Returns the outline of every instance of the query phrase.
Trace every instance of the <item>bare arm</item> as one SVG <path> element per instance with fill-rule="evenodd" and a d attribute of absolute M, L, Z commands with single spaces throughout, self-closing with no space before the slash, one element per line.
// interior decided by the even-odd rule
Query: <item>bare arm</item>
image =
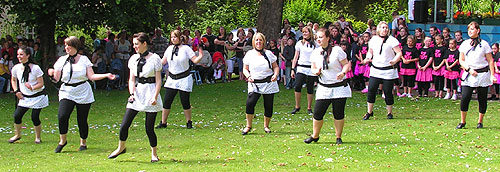
<path fill-rule="evenodd" d="M 495 70 L 496 66 L 493 59 L 492 54 L 493 53 L 489 53 L 487 54 L 486 55 L 486 59 L 488 62 L 490 70 L 491 77 L 490 78 L 492 82 L 496 83 L 497 80 L 494 74 L 495 74 Z"/>
<path fill-rule="evenodd" d="M 37 77 L 37 83 L 35 85 L 31 86 L 32 90 L 34 90 L 42 88 L 44 86 L 44 82 L 43 77 Z"/>
<path fill-rule="evenodd" d="M 134 71 L 130 70 L 129 77 L 130 75 L 128 82 L 128 88 L 130 96 L 128 99 L 129 103 L 130 102 L 134 100 L 135 87 L 135 83 L 136 77 L 134 77 Z M 156 78 L 155 79 L 156 81 Z"/>
<path fill-rule="evenodd" d="M 315 75 L 319 76 L 321 73 L 321 67 L 317 67 L 319 66 L 315 63 L 317 62 L 312 61 L 311 64 L 311 72 Z"/>
<path fill-rule="evenodd" d="M 402 56 L 401 48 L 399 46 L 395 46 L 393 49 L 393 50 L 396 54 L 394 58 L 390 62 L 391 65 L 394 65 L 400 61 Z"/>
<path fill-rule="evenodd" d="M 342 72 L 338 74 L 337 75 L 337 80 L 342 80 L 348 71 L 349 72 L 351 69 L 351 63 L 346 59 L 344 59 L 340 61 L 341 65 L 343 66 L 342 68 Z"/>
<path fill-rule="evenodd" d="M 249 71 L 249 66 L 246 64 L 244 64 L 243 69 L 243 73 L 246 78 L 247 78 L 248 82 L 253 82 L 253 78 L 251 78 L 251 75 Z"/>
<path fill-rule="evenodd" d="M 280 70 L 276 61 L 272 63 L 272 65 L 273 73 L 274 73 L 272 77 L 271 76 L 271 81 L 276 81 L 279 75 L 279 70 Z"/>
<path fill-rule="evenodd" d="M 94 81 L 99 80 L 101 80 L 107 78 L 113 80 L 115 77 L 116 76 L 110 73 L 102 74 L 95 74 L 92 68 L 93 67 L 87 67 L 87 78 Z"/>
<path fill-rule="evenodd" d="M 194 56 L 190 58 L 192 62 L 196 64 L 199 63 L 203 56 L 203 50 L 200 48 L 198 48 L 198 56 Z M 164 56 L 165 60 L 166 62 L 166 59 Z M 163 65 L 163 61 L 162 59 L 162 63 Z"/>

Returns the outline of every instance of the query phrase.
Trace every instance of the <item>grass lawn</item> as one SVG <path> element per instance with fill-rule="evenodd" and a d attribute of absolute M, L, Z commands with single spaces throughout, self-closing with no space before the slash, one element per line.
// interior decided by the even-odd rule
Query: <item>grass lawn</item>
<path fill-rule="evenodd" d="M 235 81 L 231 83 L 195 86 L 191 98 L 193 113 L 194 129 L 186 129 L 184 118 L 178 95 L 174 102 L 167 129 L 155 130 L 158 137 L 158 163 L 150 163 L 150 149 L 144 126 L 144 112 L 138 115 L 130 129 L 127 145 L 127 152 L 112 160 L 106 158 L 117 147 L 119 128 L 126 106 L 127 91 L 95 91 L 96 102 L 92 106 L 88 119 L 90 127 L 88 142 L 88 151 L 78 152 L 79 138 L 75 112 L 71 115 L 68 137 L 68 144 L 59 155 L 53 152 L 58 143 L 57 108 L 57 95 L 54 91 L 50 96 L 50 106 L 42 110 L 42 144 L 38 145 L 34 144 L 34 133 L 29 111 L 22 120 L 24 128 L 22 139 L 13 145 L 6 142 L 13 134 L 13 122 L 14 100 L 11 94 L 0 94 L 0 171 L 207 171 L 330 171 L 334 170 L 357 171 L 500 171 L 500 106 L 498 101 L 489 103 L 483 129 L 476 129 L 478 106 L 476 100 L 472 101 L 466 129 L 456 130 L 455 126 L 459 123 L 459 101 L 443 100 L 424 98 L 417 101 L 406 98 L 396 100 L 393 120 L 385 119 L 385 104 L 379 95 L 375 106 L 375 116 L 367 121 L 360 120 L 366 111 L 366 96 L 358 92 L 353 92 L 353 98 L 348 99 L 343 137 L 344 145 L 336 146 L 331 112 L 326 116 L 319 142 L 308 144 L 302 142 L 312 131 L 312 116 L 305 114 L 306 103 L 304 95 L 301 112 L 295 115 L 289 114 L 294 105 L 293 90 L 285 90 L 282 86 L 280 93 L 276 95 L 274 105 L 274 114 L 271 125 L 272 133 L 266 134 L 263 130 L 263 111 L 262 97 L 258 104 L 252 132 L 246 136 L 241 136 L 241 130 L 245 125 L 246 82 Z M 157 124 L 160 119 L 160 112 L 157 117 Z"/>

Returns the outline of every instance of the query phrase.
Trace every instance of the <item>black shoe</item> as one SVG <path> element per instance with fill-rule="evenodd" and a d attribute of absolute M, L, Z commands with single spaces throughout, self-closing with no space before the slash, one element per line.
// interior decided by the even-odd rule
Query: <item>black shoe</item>
<path fill-rule="evenodd" d="M 387 119 L 393 119 L 393 117 L 392 113 L 390 113 L 387 115 Z"/>
<path fill-rule="evenodd" d="M 59 145 L 59 143 L 54 152 L 56 153 L 60 153 L 65 146 L 67 145 L 67 140 L 63 145 Z"/>
<path fill-rule="evenodd" d="M 19 137 L 13 140 L 9 140 L 11 139 L 8 140 L 9 143 L 13 143 L 21 139 L 21 137 Z"/>
<path fill-rule="evenodd" d="M 478 123 L 477 126 L 478 130 L 480 128 L 483 128 L 483 124 L 482 123 Z"/>
<path fill-rule="evenodd" d="M 252 128 L 251 127 L 247 127 L 242 131 L 242 135 L 246 135 L 250 132 Z M 245 129 L 248 128 L 248 129 L 245 133 Z"/>
<path fill-rule="evenodd" d="M 492 94 L 487 100 L 495 100 L 496 99 L 496 95 Z"/>
<path fill-rule="evenodd" d="M 123 151 L 115 155 L 110 155 L 109 154 L 108 159 L 113 159 L 117 157 L 121 154 L 126 153 L 126 147 Z"/>
<path fill-rule="evenodd" d="M 192 129 L 193 128 L 191 119 L 190 121 L 188 121 L 186 125 L 187 129 Z"/>
<path fill-rule="evenodd" d="M 457 129 L 461 129 L 465 127 L 466 123 L 459 123 L 457 127 L 455 128 Z"/>
<path fill-rule="evenodd" d="M 312 142 L 318 142 L 319 138 L 320 137 L 316 138 L 313 138 L 312 136 L 304 140 L 304 143 L 308 144 Z"/>
<path fill-rule="evenodd" d="M 336 144 L 339 145 L 343 144 L 343 143 L 341 138 L 337 138 L 336 140 Z"/>
<path fill-rule="evenodd" d="M 87 146 L 85 145 L 82 146 L 82 145 L 79 147 L 79 151 L 82 151 L 87 150 Z"/>
<path fill-rule="evenodd" d="M 363 116 L 363 120 L 368 120 L 372 115 L 373 117 L 373 111 L 370 115 L 370 113 L 367 113 Z"/>
<path fill-rule="evenodd" d="M 313 110 L 312 109 L 308 109 L 307 112 L 309 114 L 313 114 Z"/>
<path fill-rule="evenodd" d="M 156 128 L 157 129 L 166 128 L 167 126 L 166 122 L 165 124 L 164 124 L 160 122 L 161 123 L 157 125 Z"/>
<path fill-rule="evenodd" d="M 295 108 L 289 113 L 294 114 L 300 111 L 300 108 Z"/>

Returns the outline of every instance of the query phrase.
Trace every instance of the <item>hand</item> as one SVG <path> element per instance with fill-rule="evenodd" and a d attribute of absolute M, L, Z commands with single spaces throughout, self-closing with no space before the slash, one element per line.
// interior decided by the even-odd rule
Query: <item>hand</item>
<path fill-rule="evenodd" d="M 409 64 L 409 61 L 405 59 L 403 59 L 403 63 L 405 64 Z"/>
<path fill-rule="evenodd" d="M 276 81 L 278 77 L 276 76 L 278 75 L 273 75 L 271 78 L 272 83 L 273 82 Z"/>
<path fill-rule="evenodd" d="M 48 74 L 48 76 L 53 76 L 54 74 L 54 69 L 53 68 L 49 68 L 47 72 Z"/>
<path fill-rule="evenodd" d="M 254 81 L 254 80 L 250 75 L 248 78 L 247 76 L 247 81 L 251 83 L 255 82 Z"/>
<path fill-rule="evenodd" d="M 426 67 L 422 67 L 422 70 L 426 70 L 428 68 Z"/>
<path fill-rule="evenodd" d="M 344 78 L 345 74 L 344 72 L 340 72 L 342 73 L 338 73 L 337 76 L 337 80 L 342 80 Z"/>
<path fill-rule="evenodd" d="M 438 68 L 433 66 L 433 70 L 436 71 L 440 68 Z"/>
<path fill-rule="evenodd" d="M 27 82 L 24 83 L 24 84 L 29 90 L 33 90 L 33 87 Z"/>
<path fill-rule="evenodd" d="M 291 78 L 295 79 L 295 71 L 293 69 L 291 72 Z"/>
<path fill-rule="evenodd" d="M 111 80 L 115 80 L 116 76 L 116 75 L 109 73 L 108 74 L 107 78 Z"/>
<path fill-rule="evenodd" d="M 391 60 L 390 63 L 392 65 L 394 65 L 398 62 L 395 60 Z"/>
<path fill-rule="evenodd" d="M 156 105 L 157 103 L 157 99 L 155 96 L 154 98 L 150 100 L 150 104 L 152 105 Z"/>
<path fill-rule="evenodd" d="M 500 73 L 500 70 L 498 68 L 497 70 L 496 68 L 495 73 Z"/>
<path fill-rule="evenodd" d="M 449 71 L 451 71 L 451 67 L 449 66 L 445 68 Z"/>
<path fill-rule="evenodd" d="M 491 75 L 490 78 L 493 83 L 497 83 L 497 77 L 496 79 L 495 75 Z"/>
<path fill-rule="evenodd" d="M 20 100 L 24 99 L 24 97 L 21 92 L 17 92 L 16 91 L 15 96 Z"/>
<path fill-rule="evenodd" d="M 469 74 L 470 74 L 475 77 L 477 77 L 478 73 L 473 69 L 469 69 Z"/>
<path fill-rule="evenodd" d="M 368 63 L 372 62 L 372 59 L 368 59 L 368 58 L 364 60 L 364 64 L 368 64 Z"/>
<path fill-rule="evenodd" d="M 128 99 L 129 104 L 130 103 L 134 102 L 135 98 L 134 95 L 130 95 Z"/>

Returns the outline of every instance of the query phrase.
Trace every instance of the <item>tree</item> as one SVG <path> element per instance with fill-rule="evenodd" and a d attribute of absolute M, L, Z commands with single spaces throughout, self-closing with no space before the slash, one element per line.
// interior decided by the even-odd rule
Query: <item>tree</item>
<path fill-rule="evenodd" d="M 283 0 L 267 0 L 263 1 L 260 1 L 260 3 L 257 22 L 257 30 L 265 35 L 267 40 L 278 40 L 281 29 L 282 14 L 284 2 Z"/>

